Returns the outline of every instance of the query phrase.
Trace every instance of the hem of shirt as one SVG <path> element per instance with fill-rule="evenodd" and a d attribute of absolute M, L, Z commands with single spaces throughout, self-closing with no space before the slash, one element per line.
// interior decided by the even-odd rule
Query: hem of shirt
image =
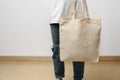
<path fill-rule="evenodd" d="M 50 20 L 50 24 L 54 24 L 59 23 L 59 20 Z"/>

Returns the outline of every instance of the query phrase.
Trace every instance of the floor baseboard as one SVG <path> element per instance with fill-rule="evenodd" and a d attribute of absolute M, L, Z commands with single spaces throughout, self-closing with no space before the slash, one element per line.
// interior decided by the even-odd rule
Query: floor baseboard
<path fill-rule="evenodd" d="M 27 61 L 31 60 L 29 61 L 34 60 L 52 60 L 51 56 L 0 56 L 0 60 L 29 60 Z M 120 61 L 120 56 L 100 56 L 99 60 L 102 61 Z"/>

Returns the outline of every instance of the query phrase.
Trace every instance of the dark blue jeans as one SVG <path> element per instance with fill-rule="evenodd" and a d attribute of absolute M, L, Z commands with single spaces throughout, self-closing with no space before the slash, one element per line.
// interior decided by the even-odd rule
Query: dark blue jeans
<path fill-rule="evenodd" d="M 53 44 L 52 48 L 51 48 L 53 53 L 52 57 L 54 66 L 55 77 L 57 78 L 61 78 L 65 76 L 64 73 L 64 69 L 65 71 L 64 66 L 64 62 L 60 61 L 59 48 L 59 23 L 53 23 L 55 24 L 50 24 L 52 37 Z M 84 62 L 73 62 L 73 66 L 74 78 L 73 76 L 74 80 L 82 80 L 84 73 Z"/>

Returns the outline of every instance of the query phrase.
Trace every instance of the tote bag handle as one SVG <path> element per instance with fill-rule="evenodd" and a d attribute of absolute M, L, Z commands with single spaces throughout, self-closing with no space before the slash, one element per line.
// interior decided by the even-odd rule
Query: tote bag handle
<path fill-rule="evenodd" d="M 73 2 L 71 3 L 73 3 L 70 10 L 70 18 L 75 18 L 75 13 L 77 2 L 77 0 L 73 0 Z M 89 18 L 89 13 L 88 9 L 87 2 L 86 0 L 83 0 L 84 10 L 85 18 Z"/>
<path fill-rule="evenodd" d="M 85 18 L 89 18 L 89 13 L 88 9 L 87 2 L 86 0 L 83 0 L 84 7 L 85 13 Z"/>

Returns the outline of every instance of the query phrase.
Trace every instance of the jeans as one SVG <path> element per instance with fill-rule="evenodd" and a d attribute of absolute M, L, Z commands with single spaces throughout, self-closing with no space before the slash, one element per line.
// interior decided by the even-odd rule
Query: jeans
<path fill-rule="evenodd" d="M 56 79 L 57 78 L 63 78 L 65 76 L 64 73 L 65 69 L 64 68 L 64 62 L 62 61 L 60 61 L 59 44 L 60 43 L 59 40 L 59 23 L 52 23 L 54 24 L 50 24 L 52 38 L 52 42 L 53 42 L 52 48 L 51 48 L 53 53 L 52 57 L 54 66 L 54 71 Z M 82 80 L 84 73 L 84 64 L 85 66 L 84 62 L 77 61 L 73 61 L 73 67 L 74 77 L 73 75 L 74 80 Z"/>

